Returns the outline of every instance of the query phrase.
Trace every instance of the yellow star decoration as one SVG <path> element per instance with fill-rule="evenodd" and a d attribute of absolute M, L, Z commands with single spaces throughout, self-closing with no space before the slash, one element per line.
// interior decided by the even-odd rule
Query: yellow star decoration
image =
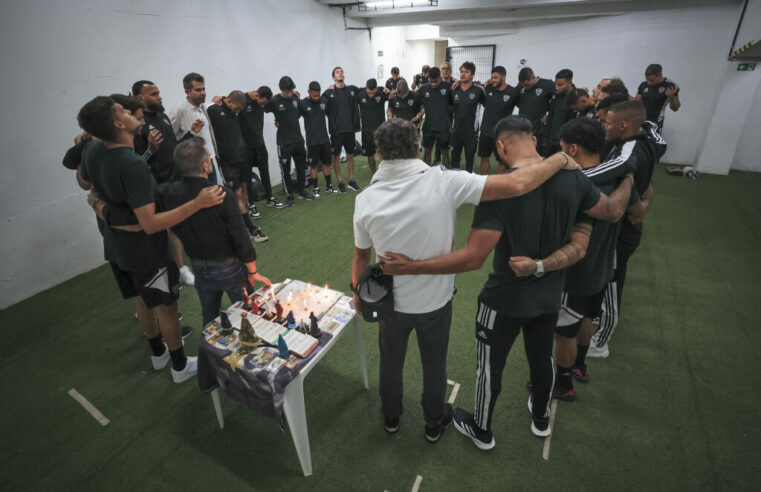
<path fill-rule="evenodd" d="M 240 369 L 239 364 L 240 360 L 242 360 L 248 353 L 241 351 L 236 351 L 227 356 L 223 359 L 231 368 L 234 373 L 236 369 Z"/>

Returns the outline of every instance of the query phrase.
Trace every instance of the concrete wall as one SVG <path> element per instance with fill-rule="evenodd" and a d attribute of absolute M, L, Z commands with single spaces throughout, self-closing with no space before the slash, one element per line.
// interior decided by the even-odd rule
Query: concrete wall
<path fill-rule="evenodd" d="M 226 93 L 232 89 L 251 90 L 265 83 L 276 89 L 279 76 L 290 74 L 304 94 L 309 81 L 318 80 L 327 87 L 333 65 L 343 65 L 350 83 L 361 84 L 374 73 L 367 31 L 344 31 L 341 11 L 311 1 L 289 0 L 194 0 L 80 0 L 76 2 L 56 2 L 41 0 L 10 0 L 3 2 L 0 35 L 3 65 L 2 92 L 5 97 L 0 143 L 5 161 L 0 172 L 0 309 L 102 263 L 102 247 L 93 215 L 71 172 L 61 167 L 61 156 L 79 130 L 75 118 L 80 106 L 95 95 L 129 91 L 133 81 L 145 78 L 157 82 L 168 109 L 184 97 L 180 80 L 188 72 L 195 71 L 205 75 L 209 95 Z M 279 181 L 275 155 L 274 127 L 269 116 L 265 124 L 265 135 L 270 151 L 270 173 Z"/>

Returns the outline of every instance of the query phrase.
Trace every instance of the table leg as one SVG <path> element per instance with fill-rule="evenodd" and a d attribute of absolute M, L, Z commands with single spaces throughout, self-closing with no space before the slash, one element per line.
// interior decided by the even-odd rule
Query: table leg
<path fill-rule="evenodd" d="M 219 392 L 219 388 L 214 388 L 211 392 L 211 396 L 214 408 L 220 428 L 220 429 L 224 429 L 224 419 L 220 401 Z"/>
<path fill-rule="evenodd" d="M 312 465 L 305 409 L 303 386 L 303 375 L 300 374 L 286 386 L 283 407 L 284 411 L 302 469 L 304 476 L 312 476 Z"/>
<path fill-rule="evenodd" d="M 358 315 L 355 315 L 353 322 L 356 336 L 361 369 L 363 377 L 364 385 L 365 389 L 369 389 L 367 369 L 365 351 L 364 340 L 361 326 L 358 319 Z"/>

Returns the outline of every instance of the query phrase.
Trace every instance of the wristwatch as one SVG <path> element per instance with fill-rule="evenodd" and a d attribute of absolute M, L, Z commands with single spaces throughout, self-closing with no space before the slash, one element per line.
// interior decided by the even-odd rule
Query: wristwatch
<path fill-rule="evenodd" d="M 537 268 L 535 274 L 534 272 L 535 277 L 539 278 L 543 277 L 545 273 L 543 264 L 541 260 L 536 260 L 536 266 Z"/>

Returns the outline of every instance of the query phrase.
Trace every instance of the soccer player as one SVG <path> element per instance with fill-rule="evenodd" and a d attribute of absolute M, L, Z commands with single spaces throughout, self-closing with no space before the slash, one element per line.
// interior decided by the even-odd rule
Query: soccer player
<path fill-rule="evenodd" d="M 658 133 L 662 135 L 665 118 L 666 106 L 670 107 L 672 111 L 678 111 L 681 106 L 679 95 L 679 86 L 673 81 L 663 76 L 661 64 L 651 64 L 646 68 L 645 75 L 646 80 L 639 85 L 635 98 L 644 104 L 646 111 L 646 120 L 656 124 Z M 683 175 L 682 166 L 667 166 L 667 173 L 674 175 Z"/>
<path fill-rule="evenodd" d="M 322 168 L 326 184 L 326 193 L 331 194 L 338 194 L 337 190 L 332 187 L 330 166 L 331 162 L 331 147 L 326 124 L 328 100 L 320 95 L 321 88 L 319 82 L 311 81 L 308 87 L 308 97 L 300 101 L 299 108 L 304 121 L 304 125 L 306 133 L 307 154 L 310 167 L 310 184 L 313 188 L 313 198 L 320 199 L 320 191 L 318 185 L 318 168 Z"/>
<path fill-rule="evenodd" d="M 421 111 L 425 114 L 425 122 L 423 126 L 423 132 L 422 145 L 424 149 L 423 161 L 430 166 L 434 142 L 442 148 L 442 160 L 445 167 L 450 168 L 449 144 L 450 134 L 449 135 L 450 121 L 449 107 L 453 102 L 452 90 L 441 83 L 440 68 L 434 67 L 429 70 L 429 82 L 421 86 L 417 93 L 417 99 L 422 107 Z M 419 113 L 418 117 L 423 116 Z"/>
<path fill-rule="evenodd" d="M 452 128 L 450 140 L 451 144 L 451 159 L 453 168 L 460 168 L 460 160 L 464 147 L 467 172 L 472 172 L 477 148 L 478 123 L 476 117 L 479 106 L 485 99 L 484 89 L 473 84 L 473 78 L 475 74 L 476 68 L 474 63 L 467 61 L 460 66 L 460 80 L 453 85 L 453 102 L 454 110 Z"/>
<path fill-rule="evenodd" d="M 84 105 L 78 115 L 78 122 L 85 131 L 100 140 L 88 143 L 84 150 L 80 170 L 83 188 L 96 190 L 98 197 L 92 204 L 100 218 L 105 204 L 132 209 L 135 221 L 129 230 L 104 227 L 104 254 L 111 267 L 124 299 L 137 297 L 138 319 L 153 353 L 152 362 L 155 370 L 163 369 L 171 359 L 173 380 L 179 384 L 197 373 L 197 357 L 186 357 L 183 348 L 176 304 L 179 294 L 178 269 L 169 256 L 166 229 L 175 225 L 201 209 L 216 206 L 224 200 L 224 192 L 215 185 L 200 190 L 197 196 L 182 206 L 166 212 L 157 213 L 155 205 L 155 181 L 147 164 L 133 150 L 133 138 L 140 130 L 141 123 L 128 111 L 110 97 L 98 96 Z"/>
<path fill-rule="evenodd" d="M 264 114 L 264 108 L 272 97 L 272 90 L 267 86 L 261 86 L 257 90 L 246 93 L 245 98 L 245 107 L 239 114 L 241 133 L 245 142 L 247 155 L 246 160 L 247 165 L 258 169 L 267 200 L 265 204 L 268 208 L 283 209 L 285 205 L 275 199 L 272 190 L 269 168 L 268 153 L 263 136 Z M 249 191 L 249 210 L 253 218 L 258 219 L 262 216 L 257 209 L 250 188 Z M 248 186 L 252 185 L 249 180 Z"/>
<path fill-rule="evenodd" d="M 535 136 L 537 136 L 538 144 L 541 148 L 543 136 L 542 134 L 541 119 L 547 112 L 549 108 L 549 102 L 552 98 L 555 90 L 555 86 L 553 82 L 547 79 L 543 79 L 535 75 L 532 69 L 528 67 L 525 67 L 519 71 L 519 77 L 520 93 L 518 105 L 520 115 L 529 119 L 533 126 Z"/>
<path fill-rule="evenodd" d="M 478 155 L 481 159 L 480 166 L 481 174 L 485 175 L 489 173 L 490 165 L 490 155 L 494 155 L 499 163 L 499 158 L 494 139 L 494 128 L 501 119 L 513 113 L 519 97 L 518 90 L 506 83 L 506 71 L 504 67 L 499 66 L 492 68 L 491 77 L 484 88 L 485 98 L 483 102 L 484 110 L 480 130 L 480 134 L 478 146 Z M 500 163 L 498 167 L 499 172 L 504 172 L 504 165 Z"/>
<path fill-rule="evenodd" d="M 566 97 L 566 102 L 574 113 L 576 118 L 596 119 L 596 113 L 595 102 L 585 89 L 576 88 L 571 90 Z"/>
<path fill-rule="evenodd" d="M 279 161 L 286 195 L 286 207 L 294 207 L 294 193 L 298 192 L 301 199 L 312 200 L 313 196 L 305 192 L 305 182 L 306 152 L 304 146 L 304 141 L 298 121 L 300 116 L 299 103 L 299 98 L 294 94 L 295 84 L 290 76 L 283 76 L 279 81 L 280 93 L 273 96 L 263 110 L 274 113 L 277 128 L 276 137 Z M 291 157 L 295 163 L 297 178 L 297 183 L 295 187 L 291 178 Z"/>
<path fill-rule="evenodd" d="M 543 142 L 543 155 L 549 155 L 558 151 L 560 147 L 559 143 L 561 127 L 574 116 L 573 112 L 568 103 L 567 98 L 568 94 L 575 88 L 572 81 L 573 73 L 570 69 L 562 69 L 555 75 L 555 89 L 549 104 L 548 114 L 542 118 L 546 125 Z"/>
<path fill-rule="evenodd" d="M 585 257 L 567 270 L 556 331 L 556 354 L 557 376 L 553 392 L 553 397 L 566 401 L 574 401 L 576 397 L 573 386 L 573 378 L 586 383 L 590 377 L 584 360 L 594 331 L 593 319 L 600 317 L 602 304 L 608 283 L 613 279 L 616 244 L 622 220 L 609 222 L 595 221 Z M 582 171 L 603 193 L 610 193 L 618 187 L 622 179 L 628 182 L 630 198 L 627 208 L 638 207 L 639 198 L 633 182 L 634 161 L 630 161 L 619 170 L 614 162 L 600 163 L 600 152 L 605 141 L 605 131 L 599 121 L 580 118 L 566 123 L 561 130 L 560 143 L 561 148 L 582 166 Z M 621 169 L 630 170 L 629 174 L 621 176 Z"/>
<path fill-rule="evenodd" d="M 328 101 L 328 119 L 333 158 L 333 164 L 338 183 L 338 191 L 345 194 L 346 188 L 342 180 L 339 159 L 342 147 L 346 153 L 347 165 L 349 177 L 348 187 L 357 193 L 361 188 L 356 182 L 354 176 L 354 158 L 356 138 L 354 134 L 360 130 L 360 122 L 359 111 L 356 100 L 359 89 L 355 86 L 345 84 L 344 72 L 341 67 L 335 67 L 332 72 L 334 84 L 322 94 Z"/>
<path fill-rule="evenodd" d="M 460 432 L 471 438 L 478 449 L 489 450 L 496 444 L 491 431 L 494 407 L 501 388 L 502 374 L 511 345 L 523 328 L 524 342 L 534 384 L 529 406 L 532 410 L 531 432 L 540 436 L 549 435 L 549 402 L 553 383 L 552 344 L 564 277 L 563 269 L 584 257 L 591 229 L 589 216 L 607 219 L 621 217 L 623 196 L 606 197 L 579 171 L 560 171 L 534 190 L 519 197 L 480 203 L 477 207 L 466 247 L 443 256 L 415 261 L 394 253 L 382 253 L 385 272 L 393 274 L 449 274 L 479 269 L 494 250 L 494 269 L 479 296 L 475 330 L 478 350 L 475 414 L 459 408 L 454 411 L 453 421 Z M 503 162 L 510 168 L 529 169 L 543 160 L 536 150 L 536 141 L 530 121 L 520 116 L 508 116 L 499 122 L 495 130 L 498 151 Z"/>
<path fill-rule="evenodd" d="M 379 90 L 376 79 L 372 78 L 367 80 L 365 88 L 358 93 L 357 100 L 359 105 L 362 133 L 362 142 L 363 152 L 367 159 L 371 172 L 375 174 L 376 168 L 376 163 L 375 158 L 376 148 L 373 133 L 385 120 L 385 106 L 388 99 L 387 92 L 391 89 Z"/>
<path fill-rule="evenodd" d="M 400 77 L 400 73 L 399 68 L 395 66 L 391 70 L 391 77 L 385 81 L 385 86 L 388 91 L 392 91 L 396 90 L 398 81 Z"/>
<path fill-rule="evenodd" d="M 612 82 L 617 83 L 623 84 L 622 80 L 618 77 L 605 77 L 599 82 L 595 89 L 593 89 L 592 98 L 594 99 L 595 103 L 599 102 L 599 95 L 603 87 L 607 85 Z"/>
<path fill-rule="evenodd" d="M 406 80 L 402 78 L 398 81 L 396 93 L 389 101 L 387 112 L 387 119 L 392 119 L 397 118 L 406 120 L 417 124 L 420 120 L 419 114 L 420 110 L 419 102 L 414 93 L 409 90 Z"/>
<path fill-rule="evenodd" d="M 412 85 L 411 90 L 415 91 L 423 85 L 428 83 L 429 77 L 430 66 L 426 64 L 422 66 L 421 73 L 414 76 Z"/>

